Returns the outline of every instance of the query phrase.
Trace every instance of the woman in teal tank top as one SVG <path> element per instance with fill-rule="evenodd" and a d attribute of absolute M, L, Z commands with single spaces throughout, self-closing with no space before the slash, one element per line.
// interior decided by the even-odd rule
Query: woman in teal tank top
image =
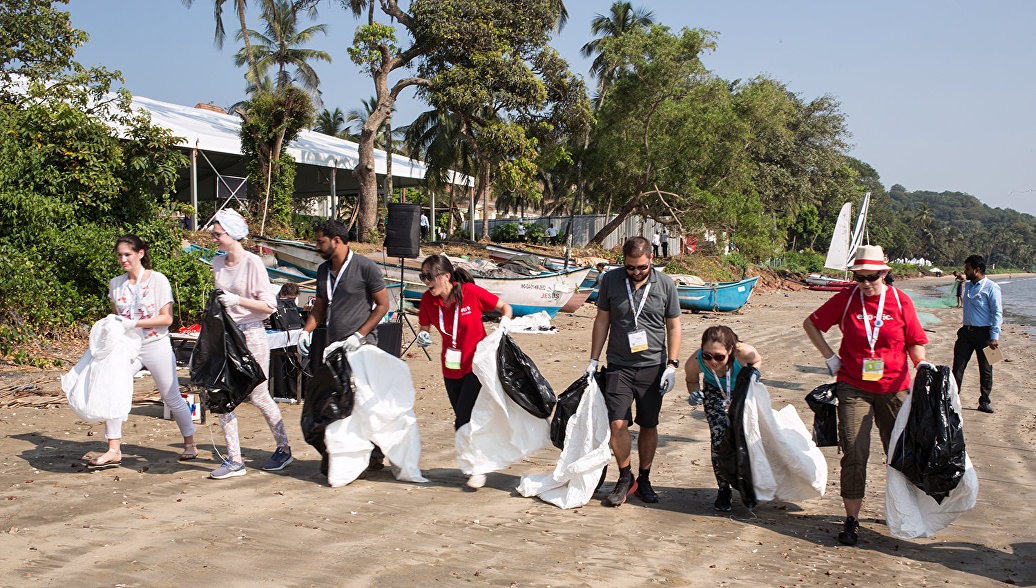
<path fill-rule="evenodd" d="M 732 492 L 729 480 L 725 479 L 717 467 L 717 450 L 729 427 L 727 412 L 730 396 L 738 374 L 742 367 L 750 365 L 758 369 L 761 362 L 761 355 L 751 346 L 741 342 L 732 330 L 725 326 L 715 326 L 707 328 L 702 336 L 701 347 L 685 363 L 687 389 L 690 393 L 689 401 L 692 405 L 703 404 L 710 431 L 712 463 L 719 490 L 714 506 L 718 511 L 730 511 Z"/>

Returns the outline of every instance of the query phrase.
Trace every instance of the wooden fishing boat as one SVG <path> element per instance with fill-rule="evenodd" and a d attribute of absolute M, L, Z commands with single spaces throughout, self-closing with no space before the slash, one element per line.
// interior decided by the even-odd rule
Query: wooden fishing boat
<path fill-rule="evenodd" d="M 758 277 L 754 277 L 733 282 L 723 282 L 707 284 L 703 286 L 677 286 L 681 308 L 702 311 L 731 311 L 739 309 L 748 302 Z"/>

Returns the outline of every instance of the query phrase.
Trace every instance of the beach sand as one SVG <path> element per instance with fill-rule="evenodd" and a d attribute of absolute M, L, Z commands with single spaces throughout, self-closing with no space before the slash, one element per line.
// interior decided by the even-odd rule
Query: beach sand
<path fill-rule="evenodd" d="M 398 483 L 386 469 L 343 488 L 330 489 L 319 472 L 318 454 L 301 439 L 298 405 L 281 405 L 298 462 L 279 473 L 258 470 L 273 448 L 272 436 L 255 408 L 245 405 L 238 410 L 248 476 L 219 481 L 205 478 L 216 465 L 210 439 L 222 446 L 222 434 L 214 418 L 198 430 L 201 460 L 177 463 L 181 439 L 173 422 L 161 419 L 161 404 L 137 402 L 125 427 L 123 465 L 102 471 L 83 471 L 81 457 L 104 450 L 103 426 L 81 423 L 67 406 L 0 408 L 4 434 L 0 441 L 0 585 L 50 585 L 72 580 L 81 585 L 292 585 L 401 586 L 466 583 L 500 586 L 757 585 L 882 585 L 887 586 L 1029 584 L 1036 582 L 1036 535 L 1033 531 L 1036 435 L 1036 408 L 1030 377 L 1036 366 L 1036 343 L 1020 328 L 1007 326 L 1002 340 L 1005 362 L 996 366 L 992 416 L 977 412 L 977 368 L 973 359 L 961 392 L 967 447 L 981 481 L 977 506 L 932 539 L 902 540 L 892 537 L 884 523 L 884 464 L 875 431 L 858 547 L 839 546 L 835 539 L 844 516 L 838 492 L 839 456 L 835 448 L 822 449 L 829 462 L 829 488 L 824 498 L 800 503 L 763 502 L 751 512 L 736 499 L 733 513 L 714 513 L 715 484 L 709 460 L 709 436 L 702 409 L 689 407 L 683 376 L 664 402 L 652 479 L 662 502 L 648 506 L 635 497 L 620 508 L 603 507 L 601 491 L 584 507 L 567 511 L 513 492 L 522 474 L 551 472 L 559 451 L 551 448 L 490 477 L 478 492 L 466 491 L 454 458 L 452 418 L 435 352 L 431 363 L 418 353 L 407 358 L 418 392 L 417 411 L 423 446 L 421 464 L 429 484 Z M 829 381 L 822 359 L 807 341 L 800 323 L 830 292 L 758 292 L 741 314 L 717 315 L 683 313 L 683 359 L 693 351 L 705 326 L 726 323 L 764 355 L 763 379 L 777 409 L 790 402 L 808 424 L 813 418 L 802 398 L 816 386 Z M 579 376 L 587 363 L 593 306 L 585 305 L 577 314 L 558 317 L 559 334 L 515 336 L 558 392 Z M 930 327 L 928 357 L 935 364 L 950 364 L 960 310 L 932 310 L 941 322 Z M 908 287 L 950 280 L 903 282 Z M 605 492 L 616 478 L 612 463 Z"/>

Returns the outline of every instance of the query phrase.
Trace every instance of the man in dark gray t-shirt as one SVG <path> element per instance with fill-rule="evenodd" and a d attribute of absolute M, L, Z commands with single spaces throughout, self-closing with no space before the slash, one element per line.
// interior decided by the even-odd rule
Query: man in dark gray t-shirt
<path fill-rule="evenodd" d="M 593 327 L 590 363 L 587 374 L 596 374 L 599 357 L 607 339 L 607 361 L 602 392 L 607 407 L 611 433 L 611 447 L 620 470 L 619 480 L 604 502 L 611 506 L 620 506 L 633 492 L 646 502 L 658 502 L 659 498 L 651 487 L 649 476 L 657 444 L 657 425 L 663 395 L 674 387 L 681 338 L 679 297 L 675 284 L 670 277 L 652 267 L 652 244 L 642 236 L 626 240 L 623 249 L 625 267 L 607 272 L 601 277 L 597 302 L 598 310 Z M 636 403 L 636 422 L 640 428 L 638 439 L 639 475 L 634 481 L 630 466 L 631 439 L 628 427 L 633 422 L 632 407 Z"/>

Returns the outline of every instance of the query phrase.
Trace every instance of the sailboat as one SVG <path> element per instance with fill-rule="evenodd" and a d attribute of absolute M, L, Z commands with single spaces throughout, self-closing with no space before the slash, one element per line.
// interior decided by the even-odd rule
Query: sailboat
<path fill-rule="evenodd" d="M 825 268 L 843 271 L 843 279 L 831 278 L 817 274 L 811 274 L 806 280 L 811 289 L 824 290 L 837 290 L 853 283 L 846 280 L 847 270 L 854 258 L 857 248 L 862 244 L 866 230 L 866 223 L 869 207 L 870 193 L 866 192 L 864 196 L 852 234 L 849 229 L 852 215 L 850 202 L 846 202 L 841 209 L 837 219 L 831 242 L 824 265 Z"/>

